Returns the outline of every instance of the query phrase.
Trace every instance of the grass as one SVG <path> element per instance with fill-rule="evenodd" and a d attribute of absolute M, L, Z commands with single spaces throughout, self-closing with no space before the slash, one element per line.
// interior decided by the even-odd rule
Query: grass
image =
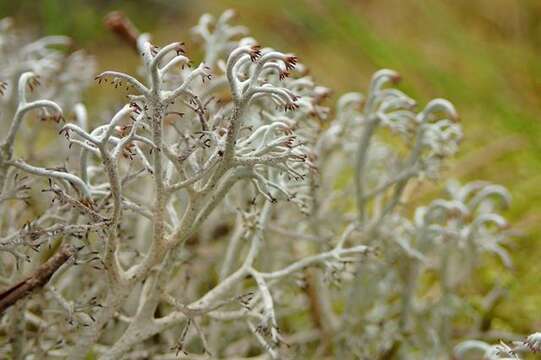
<path fill-rule="evenodd" d="M 541 5 L 535 0 L 513 1 L 509 0 L 447 1 L 395 0 L 362 1 L 344 0 L 278 0 L 263 2 L 232 0 L 201 1 L 187 0 L 166 7 L 150 1 L 123 2 L 124 9 L 143 29 L 155 32 L 157 41 L 188 40 L 187 30 L 204 10 L 216 14 L 229 7 L 237 9 L 240 23 L 249 26 L 253 34 L 262 44 L 299 54 L 317 80 L 341 93 L 366 89 L 371 74 L 381 67 L 397 69 L 404 77 L 403 89 L 424 104 L 432 97 L 450 98 L 460 112 L 466 136 L 460 155 L 447 171 L 465 181 L 479 178 L 506 185 L 511 191 L 515 201 L 507 215 L 520 235 L 510 244 L 515 264 L 512 271 L 505 270 L 496 260 L 484 259 L 488 266 L 479 272 L 468 289 L 474 299 L 480 292 L 487 293 L 496 282 L 508 287 L 508 297 L 496 310 L 494 324 L 500 328 L 526 333 L 541 328 L 541 317 L 537 315 L 541 299 L 537 286 L 541 279 L 541 264 L 536 258 L 541 252 L 541 245 L 537 239 L 541 232 L 541 155 L 541 123 L 539 117 L 541 106 L 541 19 Z M 73 34 L 77 41 L 95 53 L 100 62 L 100 68 L 133 69 L 137 60 L 100 27 L 101 18 L 113 6 L 104 1 L 95 1 L 91 10 L 84 1 L 71 1 L 60 7 L 56 1 L 45 1 L 36 9 L 32 8 L 33 1 L 23 1 L 18 5 L 0 0 L 0 14 L 12 14 L 32 20 L 41 32 Z M 111 103 L 92 90 L 88 95 L 90 102 Z M 163 11 L 163 17 L 148 15 L 154 11 Z M 126 59 L 119 65 L 118 58 Z"/>

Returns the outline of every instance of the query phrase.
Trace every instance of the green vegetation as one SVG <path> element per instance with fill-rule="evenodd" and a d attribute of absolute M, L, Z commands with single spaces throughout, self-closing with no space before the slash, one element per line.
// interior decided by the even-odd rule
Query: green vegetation
<path fill-rule="evenodd" d="M 350 91 L 366 88 L 369 77 L 376 69 L 385 67 L 397 70 L 407 79 L 407 92 L 417 99 L 444 97 L 453 101 L 460 113 L 466 135 L 459 158 L 448 171 L 464 180 L 479 178 L 503 184 L 511 190 L 514 198 L 512 207 L 507 214 L 519 236 L 509 245 L 514 259 L 514 268 L 510 272 L 494 260 L 464 291 L 471 293 L 472 307 L 497 283 L 508 289 L 508 295 L 495 311 L 493 327 L 525 334 L 541 328 L 538 309 L 541 305 L 541 293 L 537 287 L 541 280 L 540 243 L 537 238 L 541 233 L 541 120 L 541 3 L 535 0 L 480 0 L 476 1 L 460 0 L 447 1 L 395 0 L 364 1 L 344 0 L 277 0 L 264 2 L 233 0 L 203 1 L 145 1 L 122 2 L 121 7 L 144 30 L 151 31 L 157 35 L 159 42 L 179 39 L 189 41 L 188 28 L 202 12 L 218 13 L 229 7 L 236 9 L 242 21 L 261 43 L 300 54 L 317 80 L 339 92 Z M 123 70 L 134 68 L 137 59 L 100 25 L 102 17 L 116 5 L 105 1 L 5 1 L 0 1 L 0 16 L 14 15 L 19 24 L 33 23 L 36 31 L 42 34 L 64 33 L 74 37 L 77 45 L 86 48 L 98 58 L 100 69 L 109 68 L 120 56 L 126 59 Z M 98 98 L 90 92 L 88 99 L 105 103 L 111 99 Z"/>

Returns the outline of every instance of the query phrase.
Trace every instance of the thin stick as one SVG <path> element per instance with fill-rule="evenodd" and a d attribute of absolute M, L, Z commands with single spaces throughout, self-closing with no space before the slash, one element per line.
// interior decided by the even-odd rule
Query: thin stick
<path fill-rule="evenodd" d="M 75 254 L 76 250 L 74 246 L 70 244 L 63 244 L 59 251 L 41 265 L 28 277 L 17 284 L 0 293 L 0 314 L 21 299 L 27 296 L 36 289 L 44 286 L 55 272 Z"/>
<path fill-rule="evenodd" d="M 108 13 L 104 20 L 105 26 L 120 37 L 124 41 L 132 47 L 136 52 L 138 51 L 137 44 L 137 39 L 140 35 L 137 29 L 130 20 L 125 14 L 119 11 L 115 11 Z"/>

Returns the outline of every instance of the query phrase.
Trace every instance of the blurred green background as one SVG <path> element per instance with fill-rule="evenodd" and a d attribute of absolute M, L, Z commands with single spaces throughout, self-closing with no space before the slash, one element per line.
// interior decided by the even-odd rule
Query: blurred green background
<path fill-rule="evenodd" d="M 482 179 L 503 184 L 512 191 L 514 202 L 507 215 L 518 235 L 508 246 L 513 255 L 514 267 L 510 271 L 492 258 L 483 259 L 486 265 L 463 291 L 468 294 L 469 306 L 480 306 L 481 298 L 497 283 L 509 290 L 507 296 L 495 311 L 492 328 L 526 334 L 541 329 L 541 244 L 538 239 L 541 232 L 541 36 L 541 1 L 537 0 L 289 0 L 256 1 L 224 0 L 129 1 L 37 0 L 0 0 L 0 16 L 13 16 L 19 28 L 30 28 L 38 35 L 65 34 L 74 38 L 77 47 L 85 48 L 97 57 L 99 69 L 134 70 L 138 60 L 131 50 L 117 39 L 102 26 L 103 18 L 109 11 L 119 9 L 125 12 L 142 31 L 152 32 L 156 43 L 178 40 L 186 41 L 188 49 L 194 48 L 189 31 L 203 12 L 217 14 L 228 8 L 236 9 L 239 23 L 249 27 L 253 35 L 261 44 L 298 54 L 319 82 L 334 89 L 336 94 L 348 91 L 365 91 L 372 72 L 383 67 L 397 69 L 404 77 L 403 89 L 423 105 L 432 97 L 449 98 L 459 110 L 465 131 L 465 137 L 459 157 L 447 171 L 462 180 Z M 87 95 L 89 104 L 109 105 L 112 100 L 94 87 Z M 431 185 L 423 197 L 433 196 L 438 187 Z"/>

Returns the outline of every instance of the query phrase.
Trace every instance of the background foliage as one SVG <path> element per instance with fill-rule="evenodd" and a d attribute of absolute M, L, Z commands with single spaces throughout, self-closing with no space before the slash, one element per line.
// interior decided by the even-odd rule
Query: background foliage
<path fill-rule="evenodd" d="M 248 26 L 255 37 L 265 44 L 301 55 L 303 63 L 308 65 L 317 81 L 340 92 L 355 91 L 365 87 L 372 73 L 382 67 L 397 69 L 407 80 L 404 90 L 422 103 L 433 97 L 444 97 L 453 101 L 461 115 L 466 137 L 459 158 L 447 171 L 463 180 L 484 179 L 507 186 L 515 198 L 507 216 L 518 234 L 509 245 L 515 261 L 511 272 L 495 261 L 481 271 L 464 291 L 469 297 L 471 306 L 479 306 L 481 299 L 496 283 L 507 289 L 507 296 L 495 310 L 493 328 L 527 334 L 541 328 L 539 284 L 541 280 L 541 263 L 537 261 L 541 246 L 537 238 L 541 231 L 541 123 L 539 117 L 541 106 L 541 2 L 534 0 L 464 0 L 442 1 L 400 0 L 291 0 L 257 1 L 225 0 L 140 1 L 28 0 L 11 1 L 1 0 L 0 17 L 13 16 L 18 27 L 29 28 L 41 35 L 65 34 L 74 38 L 76 47 L 83 47 L 96 56 L 100 70 L 112 68 L 130 72 L 137 65 L 137 57 L 102 27 L 102 18 L 110 10 L 121 9 L 132 18 L 141 30 L 152 32 L 159 45 L 174 40 L 186 41 L 189 52 L 191 39 L 188 29 L 203 12 L 219 13 L 229 7 L 236 8 L 241 23 Z M 118 99 L 113 93 L 106 97 L 93 89 L 87 95 L 87 103 L 111 107 Z M 431 190 L 418 194 L 419 198 L 429 198 L 438 192 L 435 185 Z"/>

